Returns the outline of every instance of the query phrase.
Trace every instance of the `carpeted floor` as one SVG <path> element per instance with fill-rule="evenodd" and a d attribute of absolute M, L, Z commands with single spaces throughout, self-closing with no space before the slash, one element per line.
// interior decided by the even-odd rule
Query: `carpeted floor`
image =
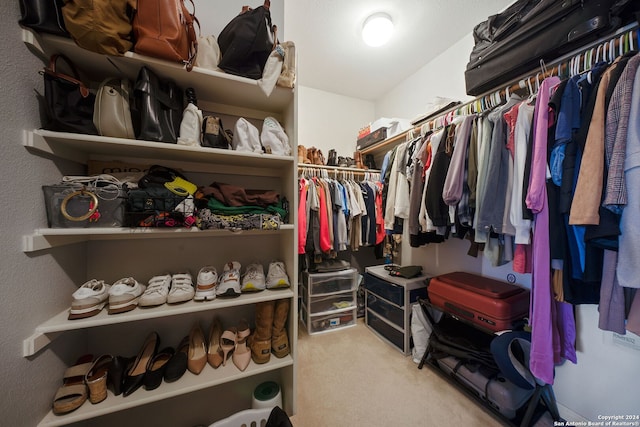
<path fill-rule="evenodd" d="M 406 357 L 371 332 L 360 318 L 357 325 L 343 329 L 310 336 L 303 328 L 299 327 L 296 414 L 290 417 L 294 427 L 307 427 L 414 426 L 449 426 L 484 427 L 501 426 L 499 422 L 428 368 L 418 369 L 411 357 Z"/>

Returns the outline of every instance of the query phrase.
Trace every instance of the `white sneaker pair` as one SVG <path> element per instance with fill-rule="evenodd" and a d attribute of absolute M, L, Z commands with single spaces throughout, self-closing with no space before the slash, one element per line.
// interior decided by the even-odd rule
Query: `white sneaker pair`
<path fill-rule="evenodd" d="M 139 305 L 148 307 L 153 306 L 157 306 L 165 303 L 174 304 L 188 301 L 194 298 L 195 290 L 193 286 L 192 276 L 188 273 L 179 273 L 172 275 L 167 274 L 152 277 L 149 281 L 148 287 L 144 292 L 140 299 Z"/>
<path fill-rule="evenodd" d="M 241 292 L 247 292 L 260 291 L 266 289 L 289 287 L 290 285 L 289 279 L 283 262 L 276 261 L 270 263 L 267 276 L 265 277 L 263 265 L 259 264 L 250 264 L 247 268 L 242 278 L 242 283 Z"/>
<path fill-rule="evenodd" d="M 212 266 L 206 266 L 201 268 L 198 274 L 194 300 L 201 301 L 213 300 L 216 296 L 216 290 L 218 282 L 218 276 L 216 268 Z"/>

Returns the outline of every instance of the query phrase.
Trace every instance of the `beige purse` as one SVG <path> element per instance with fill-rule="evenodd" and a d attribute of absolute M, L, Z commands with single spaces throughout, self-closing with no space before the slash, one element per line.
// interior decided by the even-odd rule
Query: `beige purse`
<path fill-rule="evenodd" d="M 122 138 L 135 139 L 135 134 L 133 128 L 129 101 L 131 90 L 131 84 L 128 79 L 112 78 L 108 78 L 101 83 L 96 96 L 93 121 L 100 135 L 105 136 Z"/>
<path fill-rule="evenodd" d="M 221 55 L 219 46 L 215 36 L 211 35 L 206 36 L 202 36 L 198 38 L 198 52 L 194 62 L 194 66 L 205 68 L 211 70 L 219 70 L 218 65 Z"/>

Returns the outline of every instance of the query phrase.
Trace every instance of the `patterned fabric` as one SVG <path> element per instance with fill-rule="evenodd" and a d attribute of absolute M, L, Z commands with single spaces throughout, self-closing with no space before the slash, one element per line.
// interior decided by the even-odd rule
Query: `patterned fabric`
<path fill-rule="evenodd" d="M 199 211 L 197 221 L 198 227 L 203 230 L 210 229 L 223 229 L 235 231 L 240 230 L 276 230 L 280 228 L 281 221 L 279 215 L 259 214 L 251 214 L 221 215 L 212 213 L 210 209 L 206 208 Z"/>
<path fill-rule="evenodd" d="M 605 191 L 605 195 L 602 205 L 613 212 L 620 214 L 627 203 L 626 187 L 624 177 L 624 164 L 628 125 L 631 106 L 631 94 L 636 73 L 640 64 L 640 54 L 636 54 L 627 64 L 614 90 L 607 113 L 605 136 L 605 160 L 608 167 L 608 173 Z"/>

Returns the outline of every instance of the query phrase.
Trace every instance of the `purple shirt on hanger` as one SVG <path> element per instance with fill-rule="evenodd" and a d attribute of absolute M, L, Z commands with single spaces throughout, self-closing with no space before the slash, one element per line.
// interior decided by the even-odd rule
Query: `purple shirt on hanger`
<path fill-rule="evenodd" d="M 553 89 L 560 83 L 560 79 L 554 76 L 544 80 L 538 92 L 534 117 L 532 166 L 526 201 L 527 206 L 534 214 L 533 257 L 530 313 L 532 332 L 530 363 L 531 372 L 538 378 L 548 384 L 554 384 L 554 366 L 565 358 L 576 362 L 575 347 L 575 325 L 570 304 L 557 303 L 554 298 L 551 277 L 549 238 L 549 214 L 546 188 L 547 174 L 547 149 L 549 121 L 549 100 Z"/>

